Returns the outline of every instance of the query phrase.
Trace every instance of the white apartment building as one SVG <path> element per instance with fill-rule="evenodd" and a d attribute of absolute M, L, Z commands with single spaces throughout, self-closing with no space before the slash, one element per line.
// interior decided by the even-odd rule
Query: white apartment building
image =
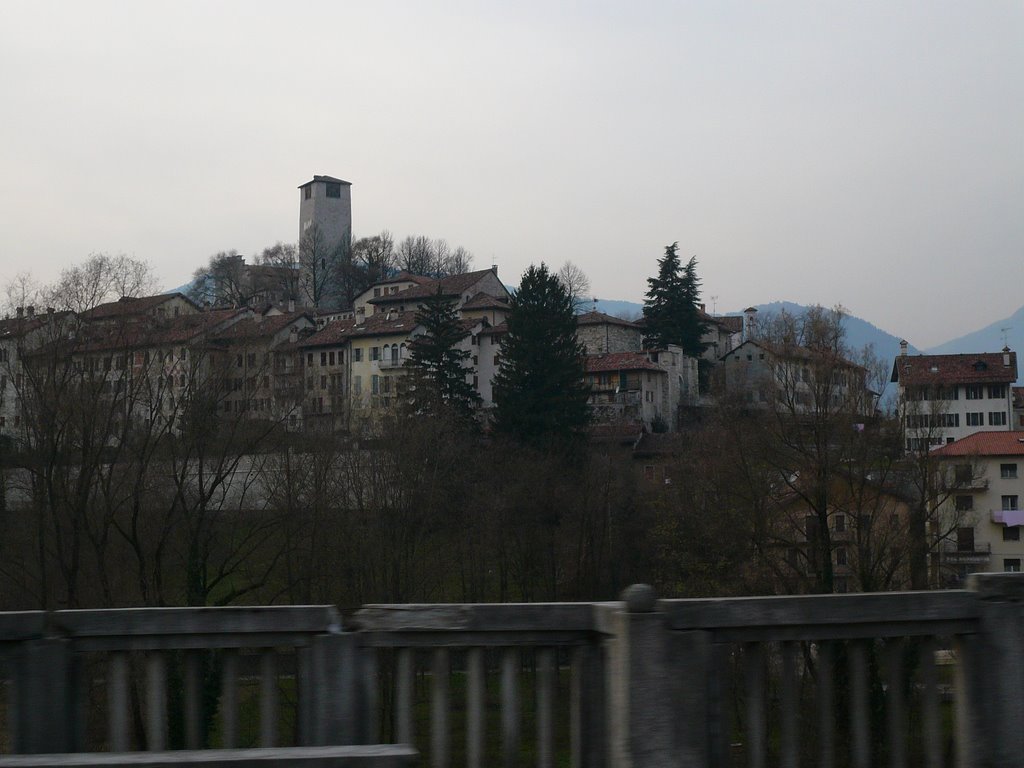
<path fill-rule="evenodd" d="M 931 454 L 941 460 L 949 496 L 941 517 L 951 534 L 946 541 L 939 542 L 939 585 L 958 585 L 968 573 L 986 571 L 1020 572 L 1024 561 L 1024 507 L 1024 431 L 979 431 L 934 450 Z"/>
<path fill-rule="evenodd" d="M 1013 384 L 1017 378 L 1016 353 L 1004 348 L 1001 352 L 941 355 L 907 355 L 907 343 L 902 341 L 900 355 L 895 359 L 890 380 L 898 385 L 899 412 L 904 422 L 906 450 L 918 450 L 948 444 L 980 431 L 1007 431 L 1013 428 Z"/>

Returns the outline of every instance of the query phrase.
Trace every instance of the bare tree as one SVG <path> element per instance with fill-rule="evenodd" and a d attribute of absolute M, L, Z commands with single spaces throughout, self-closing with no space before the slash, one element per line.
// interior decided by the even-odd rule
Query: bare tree
<path fill-rule="evenodd" d="M 324 231 L 315 223 L 305 232 L 298 246 L 299 286 L 306 305 L 318 308 L 330 300 L 335 300 L 341 295 L 340 288 L 343 278 L 351 263 L 351 243 L 347 238 L 339 242 L 331 242 Z"/>
<path fill-rule="evenodd" d="M 206 265 L 195 270 L 186 295 L 198 304 L 207 304 L 218 307 L 239 307 L 247 305 L 251 299 L 250 282 L 246 278 L 244 257 L 233 249 L 229 251 L 221 251 L 211 257 Z"/>
<path fill-rule="evenodd" d="M 40 291 L 40 297 L 48 306 L 78 312 L 82 312 L 99 304 L 125 297 L 137 297 L 155 294 L 159 291 L 159 283 L 151 266 L 146 262 L 123 255 L 93 254 L 82 263 L 64 270 L 58 282 Z"/>
<path fill-rule="evenodd" d="M 565 287 L 577 312 L 590 300 L 591 283 L 585 272 L 577 265 L 567 260 L 559 270 L 557 276 Z"/>

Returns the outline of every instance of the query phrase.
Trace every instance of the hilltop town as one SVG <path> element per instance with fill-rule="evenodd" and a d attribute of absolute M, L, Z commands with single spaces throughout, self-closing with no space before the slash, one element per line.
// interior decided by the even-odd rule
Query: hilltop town
<path fill-rule="evenodd" d="M 13 530 L 41 535 L 41 549 L 13 534 L 4 541 L 22 579 L 48 585 L 38 598 L 73 606 L 128 601 L 199 604 L 275 592 L 300 600 L 601 597 L 631 579 L 682 592 L 837 592 L 948 586 L 978 567 L 1019 570 L 1023 554 L 1017 464 L 1024 451 L 1024 393 L 1017 386 L 1017 354 L 1009 349 L 958 355 L 911 355 L 905 342 L 896 360 L 880 360 L 845 344 L 842 312 L 815 307 L 802 315 L 712 317 L 701 302 L 696 260 L 680 263 L 677 245 L 666 246 L 641 319 L 618 318 L 590 309 L 573 277 L 532 266 L 513 295 L 493 267 L 474 271 L 466 251 L 411 237 L 398 259 L 386 233 L 353 243 L 349 182 L 318 175 L 299 187 L 299 245 L 271 247 L 252 265 L 233 251 L 212 257 L 183 292 L 147 294 L 144 265 L 101 256 L 69 275 L 49 306 L 19 305 L 0 325 L 0 429 L 5 519 L 36 521 Z M 897 389 L 895 412 L 888 413 L 878 395 L 888 383 Z M 363 575 L 341 580 L 330 570 L 357 562 Z M 34 604 L 24 592 L 7 598 L 11 607 Z M 572 541 L 581 542 L 574 561 L 563 559 Z M 92 303 L 116 287 L 123 295 Z M 440 553 L 461 551 L 456 564 Z"/>

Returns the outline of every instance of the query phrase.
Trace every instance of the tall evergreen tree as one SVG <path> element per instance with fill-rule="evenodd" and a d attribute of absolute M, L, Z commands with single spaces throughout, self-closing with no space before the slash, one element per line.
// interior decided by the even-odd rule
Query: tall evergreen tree
<path fill-rule="evenodd" d="M 564 444 L 580 436 L 589 419 L 587 400 L 589 391 L 584 381 L 585 350 L 576 335 L 576 319 L 571 298 L 559 278 L 542 263 L 540 267 L 530 266 L 523 276 L 518 290 L 511 299 L 507 333 L 502 343 L 500 366 L 494 381 L 495 431 L 508 435 L 524 443 L 540 447 Z"/>
<path fill-rule="evenodd" d="M 700 281 L 696 271 L 697 263 L 695 256 L 683 267 L 678 255 L 678 242 L 665 247 L 665 254 L 658 262 L 658 275 L 648 279 L 648 288 L 643 313 L 647 327 L 646 343 L 649 348 L 663 348 L 670 344 L 679 345 L 688 356 L 699 357 L 706 347 L 701 340 L 706 330 L 699 307 Z"/>
<path fill-rule="evenodd" d="M 447 410 L 459 417 L 471 418 L 475 408 L 480 402 L 480 397 L 466 377 L 472 373 L 472 368 L 466 365 L 471 353 L 458 346 L 470 333 L 463 324 L 450 300 L 443 296 L 439 287 L 437 293 L 426 298 L 417 313 L 415 321 L 424 328 L 425 333 L 417 337 L 411 345 L 405 401 L 414 412 L 423 415 L 439 415 Z"/>

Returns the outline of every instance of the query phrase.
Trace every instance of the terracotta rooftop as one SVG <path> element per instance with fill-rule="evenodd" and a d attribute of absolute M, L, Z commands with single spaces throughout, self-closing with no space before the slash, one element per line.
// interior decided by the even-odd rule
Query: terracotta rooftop
<path fill-rule="evenodd" d="M 461 307 L 462 310 L 483 309 L 499 308 L 500 309 L 508 309 L 509 305 L 506 299 L 480 292 L 475 295 Z"/>
<path fill-rule="evenodd" d="M 298 345 L 304 347 L 333 346 L 346 343 L 348 337 L 348 333 L 355 325 L 355 319 L 338 319 L 330 322 L 322 329 L 313 334 Z"/>
<path fill-rule="evenodd" d="M 508 332 L 508 327 L 507 322 L 503 322 L 484 329 L 480 332 L 480 335 L 501 335 Z"/>
<path fill-rule="evenodd" d="M 1024 431 L 984 431 L 974 433 L 966 437 L 933 450 L 930 455 L 944 457 L 969 456 L 1024 456 Z"/>
<path fill-rule="evenodd" d="M 634 322 L 615 317 L 598 311 L 591 311 L 577 315 L 577 325 L 616 325 L 639 329 L 639 326 Z"/>
<path fill-rule="evenodd" d="M 313 322 L 308 312 L 300 311 L 267 316 L 258 321 L 254 318 L 247 318 L 235 323 L 214 335 L 213 340 L 221 342 L 228 342 L 247 339 L 269 338 L 294 322 L 303 318 Z"/>
<path fill-rule="evenodd" d="M 645 353 L 629 352 L 587 355 L 585 368 L 587 373 L 594 373 L 627 370 L 647 370 L 665 372 L 662 368 L 650 361 Z"/>
<path fill-rule="evenodd" d="M 82 313 L 81 318 L 88 320 L 100 320 L 136 316 L 145 314 L 154 308 L 173 299 L 178 298 L 188 301 L 198 310 L 198 306 L 183 294 L 179 293 L 171 293 L 145 297 L 123 297 L 119 300 L 98 305 Z"/>
<path fill-rule="evenodd" d="M 394 294 L 383 295 L 369 300 L 372 304 L 397 302 L 418 298 L 423 298 L 437 293 L 440 286 L 441 294 L 445 296 L 457 296 L 478 282 L 493 270 L 481 270 L 477 271 L 448 276 L 439 280 L 429 278 L 415 286 L 405 289 Z"/>
<path fill-rule="evenodd" d="M 1017 377 L 1016 353 L 1006 350 L 1002 352 L 988 353 L 937 355 L 899 355 L 895 359 L 890 380 L 908 386 L 938 384 L 1009 383 L 1016 381 Z M 1009 365 L 1004 365 L 1004 356 L 1008 356 Z"/>
<path fill-rule="evenodd" d="M 398 313 L 379 312 L 368 317 L 361 323 L 350 326 L 345 335 L 349 338 L 357 338 L 371 336 L 406 334 L 410 333 L 417 327 L 416 312 L 409 311 Z"/>

